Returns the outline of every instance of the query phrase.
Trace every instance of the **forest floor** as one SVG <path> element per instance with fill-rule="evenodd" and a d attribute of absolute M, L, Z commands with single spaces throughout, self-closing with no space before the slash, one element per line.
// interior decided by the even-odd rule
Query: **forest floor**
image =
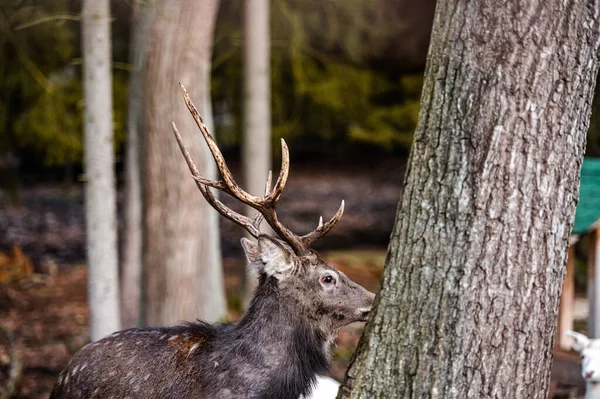
<path fill-rule="evenodd" d="M 73 354 L 89 341 L 89 318 L 87 302 L 85 255 L 85 230 L 81 187 L 36 184 L 22 189 L 18 203 L 9 203 L 7 194 L 0 191 L 0 330 L 8 331 L 14 339 L 14 347 L 23 371 L 17 398 L 47 398 L 59 372 Z M 398 162 L 381 162 L 368 167 L 364 165 L 323 168 L 298 167 L 291 173 L 278 215 L 294 231 L 301 233 L 315 228 L 320 215 L 327 219 L 335 212 L 341 199 L 346 199 L 346 210 L 341 222 L 316 246 L 331 265 L 340 269 L 356 282 L 375 293 L 379 283 L 387 245 L 401 192 L 404 170 Z M 239 241 L 241 229 L 221 217 L 220 226 L 226 289 L 231 307 L 231 320 L 239 316 L 236 308 L 239 303 L 240 277 L 244 267 Z M 342 330 L 336 342 L 330 373 L 334 378 L 341 379 L 362 332 L 362 325 L 357 323 Z M 565 387 L 569 393 L 569 381 L 578 379 L 577 358 L 567 353 L 556 356 L 553 371 L 553 384 L 556 388 Z M 0 389 L 8 378 L 11 356 L 6 338 L 0 334 Z M 240 212 L 241 207 L 224 196 L 225 203 Z"/>

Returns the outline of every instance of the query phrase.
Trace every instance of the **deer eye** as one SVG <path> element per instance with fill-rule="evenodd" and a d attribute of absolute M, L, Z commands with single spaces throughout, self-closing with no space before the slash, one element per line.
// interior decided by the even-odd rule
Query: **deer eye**
<path fill-rule="evenodd" d="M 321 277 L 321 281 L 323 284 L 327 284 L 327 285 L 331 284 L 335 284 L 336 280 L 334 279 L 336 278 L 331 275 L 326 275 Z"/>

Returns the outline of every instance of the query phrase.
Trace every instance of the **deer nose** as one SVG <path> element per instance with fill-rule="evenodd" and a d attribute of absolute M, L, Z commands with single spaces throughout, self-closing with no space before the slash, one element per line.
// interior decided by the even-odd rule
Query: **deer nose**
<path fill-rule="evenodd" d="M 372 308 L 373 307 L 363 307 L 365 308 L 361 308 L 357 309 L 356 313 L 359 320 L 360 321 L 367 321 L 369 315 Z"/>
<path fill-rule="evenodd" d="M 375 298 L 375 294 L 370 292 L 368 293 L 369 295 L 369 299 L 371 306 L 373 303 Z"/>

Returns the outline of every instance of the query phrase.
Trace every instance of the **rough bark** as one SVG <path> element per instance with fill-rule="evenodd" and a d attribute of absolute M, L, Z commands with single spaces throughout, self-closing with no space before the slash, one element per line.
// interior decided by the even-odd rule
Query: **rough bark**
<path fill-rule="evenodd" d="M 212 124 L 209 83 L 213 31 L 218 1 L 171 0 L 158 2 L 149 37 L 150 52 L 145 69 L 144 132 L 144 229 L 143 322 L 153 325 L 173 324 L 183 320 L 192 320 L 197 317 L 209 321 L 217 320 L 225 315 L 225 300 L 221 264 L 217 213 L 204 200 L 191 177 L 171 132 L 170 121 L 176 122 L 204 177 L 214 179 L 216 171 L 214 163 L 181 97 L 178 82 L 185 84 L 208 125 Z"/>
<path fill-rule="evenodd" d="M 373 313 L 348 374 L 341 398 L 545 398 L 550 374 L 551 350 L 570 234 L 577 200 L 579 176 L 598 66 L 599 24 L 599 1 L 549 0 L 497 2 L 493 0 L 473 1 L 441 0 L 437 5 L 423 89 L 421 110 L 395 226 L 392 233 L 382 284 Z"/>
<path fill-rule="evenodd" d="M 87 243 L 88 276 L 91 334 L 92 340 L 96 340 L 120 328 L 118 273 L 118 261 L 116 219 L 116 195 L 114 169 L 112 100 L 110 17 L 109 0 L 84 0 L 82 11 L 82 39 L 84 98 L 85 103 L 84 120 L 84 157 L 86 181 L 85 188 L 85 207 Z"/>
<path fill-rule="evenodd" d="M 130 73 L 127 124 L 127 141 L 125 175 L 125 227 L 123 240 L 121 278 L 122 326 L 126 328 L 135 326 L 138 322 L 141 296 L 142 246 L 142 195 L 141 172 L 141 129 L 144 92 L 143 88 L 142 71 L 147 51 L 147 37 L 154 14 L 154 4 L 150 1 L 139 3 L 134 3 L 130 54 L 132 69 Z"/>
<path fill-rule="evenodd" d="M 271 119 L 270 54 L 270 25 L 269 0 L 246 0 L 244 14 L 244 127 L 242 145 L 242 159 L 245 187 L 248 192 L 254 195 L 263 195 L 268 172 L 271 167 Z M 257 286 L 257 279 L 251 270 L 247 270 L 244 281 L 244 303 L 247 308 Z M 245 214 L 254 215 L 256 211 L 248 206 Z M 267 235 L 270 230 L 264 223 L 262 229 Z"/>

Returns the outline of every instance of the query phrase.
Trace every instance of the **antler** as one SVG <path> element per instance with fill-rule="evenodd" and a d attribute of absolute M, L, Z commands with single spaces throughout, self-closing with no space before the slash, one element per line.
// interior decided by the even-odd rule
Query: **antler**
<path fill-rule="evenodd" d="M 340 220 L 344 210 L 344 200 L 335 215 L 328 222 L 324 223 L 321 218 L 317 229 L 303 236 L 298 236 L 280 223 L 277 218 L 276 207 L 282 195 L 289 173 L 289 151 L 285 141 L 281 138 L 282 157 L 281 170 L 272 191 L 270 187 L 272 175 L 270 171 L 267 180 L 264 197 L 253 196 L 239 187 L 229 169 L 220 150 L 190 98 L 188 92 L 180 82 L 180 87 L 186 104 L 205 140 L 212 154 L 223 180 L 214 181 L 203 178 L 200 174 L 174 122 L 172 126 L 176 139 L 194 180 L 203 196 L 219 213 L 243 227 L 256 239 L 260 234 L 260 224 L 264 218 L 274 231 L 299 255 L 306 254 L 311 244 L 324 235 Z M 212 194 L 211 187 L 222 191 L 232 196 L 243 203 L 257 210 L 258 214 L 252 218 L 240 214 L 227 207 Z"/>

